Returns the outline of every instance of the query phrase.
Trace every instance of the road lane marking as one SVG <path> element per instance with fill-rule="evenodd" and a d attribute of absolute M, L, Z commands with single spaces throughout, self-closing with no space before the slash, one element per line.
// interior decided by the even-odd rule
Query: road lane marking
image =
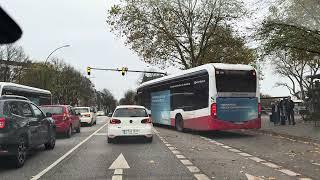
<path fill-rule="evenodd" d="M 250 157 L 253 156 L 247 153 L 245 153 L 241 152 L 243 153 L 237 153 L 240 155 L 246 157 Z"/>
<path fill-rule="evenodd" d="M 114 174 L 112 177 L 112 180 L 122 180 L 123 169 L 129 169 L 130 167 L 127 162 L 125 158 L 121 152 L 120 154 L 113 162 L 110 166 L 109 169 L 115 169 Z"/>
<path fill-rule="evenodd" d="M 107 136 L 107 133 L 96 133 L 95 136 Z"/>
<path fill-rule="evenodd" d="M 157 134 L 156 134 L 167 147 L 177 158 L 194 176 L 197 180 L 209 180 L 208 176 L 204 174 L 202 174 L 200 169 L 198 167 L 194 166 L 192 162 L 187 159 L 184 155 L 183 156 L 179 150 L 178 152 L 178 148 L 175 147 L 168 143 L 166 139 L 165 139 L 160 136 L 160 132 Z"/>
<path fill-rule="evenodd" d="M 242 151 L 232 148 L 230 149 L 227 150 L 237 153 L 240 153 Z"/>
<path fill-rule="evenodd" d="M 109 123 L 106 123 L 97 130 L 93 133 L 78 144 L 54 162 L 46 168 L 36 175 L 31 178 L 31 180 L 37 180 L 39 179 L 45 174 L 57 165 L 63 160 L 67 157 L 74 151 L 78 148 L 83 144 L 86 142 L 93 136 L 106 126 Z"/>
<path fill-rule="evenodd" d="M 248 158 L 256 162 L 261 163 L 259 162 L 263 162 L 266 161 L 257 157 L 250 157 Z"/>
<path fill-rule="evenodd" d="M 219 146 L 223 146 L 224 144 L 217 142 L 215 143 L 213 143 Z"/>
<path fill-rule="evenodd" d="M 191 173 L 196 173 L 200 172 L 200 169 L 195 166 L 186 166 Z"/>
<path fill-rule="evenodd" d="M 174 154 L 180 154 L 180 151 L 174 150 L 171 152 Z"/>
<path fill-rule="evenodd" d="M 198 180 L 210 180 L 210 178 L 207 178 L 209 177 L 204 174 L 194 174 L 195 178 Z"/>
<path fill-rule="evenodd" d="M 110 165 L 109 169 L 126 169 L 130 168 L 130 167 L 127 162 L 122 153 L 121 153 L 114 162 Z"/>
<path fill-rule="evenodd" d="M 117 175 L 122 175 L 123 173 L 123 169 L 115 169 L 114 174 Z"/>
<path fill-rule="evenodd" d="M 247 180 L 264 180 L 261 178 L 257 177 L 250 174 L 245 173 L 245 175 L 247 178 Z"/>
<path fill-rule="evenodd" d="M 279 171 L 290 176 L 299 176 L 302 174 L 299 174 L 287 169 L 280 169 Z"/>
<path fill-rule="evenodd" d="M 113 177 L 112 175 L 112 180 L 122 180 L 122 175 L 114 175 Z"/>
<path fill-rule="evenodd" d="M 192 165 L 192 162 L 186 159 L 182 160 L 179 160 L 183 163 L 181 164 L 188 165 Z"/>
<path fill-rule="evenodd" d="M 261 163 L 269 167 L 276 169 L 280 168 L 281 167 L 273 163 L 269 162 L 263 162 L 265 163 Z"/>
<path fill-rule="evenodd" d="M 179 159 L 185 159 L 185 156 L 181 155 L 182 154 L 178 154 L 175 156 Z"/>
<path fill-rule="evenodd" d="M 320 163 L 311 163 L 314 165 L 320 166 Z"/>
<path fill-rule="evenodd" d="M 242 156 L 247 157 L 252 160 L 256 162 L 274 169 L 283 173 L 287 175 L 292 177 L 295 176 L 301 176 L 301 174 L 295 172 L 288 169 L 279 169 L 282 167 L 278 165 L 270 162 L 266 162 L 266 161 L 257 157 L 255 157 L 247 153 L 245 153 L 239 150 L 223 144 L 218 142 L 211 139 L 208 140 L 208 141 L 216 145 L 221 146 L 224 148 L 228 149 L 229 151 L 234 152 Z M 299 178 L 299 180 L 311 180 L 313 179 L 307 178 Z M 261 179 L 261 178 L 253 176 L 255 179 L 253 180 L 257 180 Z M 320 166 L 320 163 L 312 163 L 312 164 Z M 200 136 L 200 138 L 207 140 L 207 138 Z M 250 178 L 253 175 L 248 174 Z M 247 175 L 246 173 L 247 178 L 249 179 Z"/>

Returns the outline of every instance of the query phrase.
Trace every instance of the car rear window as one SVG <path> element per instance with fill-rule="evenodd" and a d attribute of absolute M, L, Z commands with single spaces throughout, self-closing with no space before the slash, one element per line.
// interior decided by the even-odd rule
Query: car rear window
<path fill-rule="evenodd" d="M 45 113 L 50 113 L 54 115 L 63 114 L 64 110 L 64 108 L 59 106 L 43 106 L 39 108 Z"/>
<path fill-rule="evenodd" d="M 89 108 L 75 108 L 75 112 L 78 113 L 88 113 L 89 112 Z"/>
<path fill-rule="evenodd" d="M 116 117 L 148 117 L 148 115 L 145 109 L 141 108 L 118 108 L 115 112 L 113 116 Z"/>

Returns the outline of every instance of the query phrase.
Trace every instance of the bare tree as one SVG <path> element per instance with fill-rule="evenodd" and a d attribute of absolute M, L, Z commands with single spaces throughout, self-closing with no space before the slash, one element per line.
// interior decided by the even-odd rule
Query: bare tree
<path fill-rule="evenodd" d="M 5 45 L 0 47 L 0 58 L 1 62 L 0 69 L 0 80 L 6 82 L 18 82 L 18 84 L 21 80 L 22 71 L 31 64 L 31 62 L 28 57 L 24 52 L 23 48 L 21 46 L 17 46 L 12 44 L 8 45 Z"/>
<path fill-rule="evenodd" d="M 290 81 L 290 83 L 279 82 L 275 85 L 287 87 L 291 95 L 295 96 L 298 98 L 305 100 L 306 97 L 305 92 L 310 89 L 311 84 L 310 80 L 305 77 L 309 75 L 313 75 L 317 74 L 320 70 L 320 59 L 317 55 L 303 51 L 296 52 L 296 50 L 292 52 L 279 51 L 275 52 L 274 56 L 273 64 L 275 67 L 275 72 L 279 74 L 284 77 L 288 78 Z"/>

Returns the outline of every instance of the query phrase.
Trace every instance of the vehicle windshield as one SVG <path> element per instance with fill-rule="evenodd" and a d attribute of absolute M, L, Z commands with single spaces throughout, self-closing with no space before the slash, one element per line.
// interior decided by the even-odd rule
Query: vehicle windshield
<path fill-rule="evenodd" d="M 80 113 L 86 113 L 90 112 L 89 109 L 90 108 L 76 108 L 74 109 L 77 114 Z"/>
<path fill-rule="evenodd" d="M 63 107 L 55 106 L 44 106 L 40 107 L 43 112 L 46 113 L 51 113 L 53 115 L 58 115 L 63 114 L 64 110 L 64 109 Z"/>
<path fill-rule="evenodd" d="M 148 117 L 148 115 L 145 109 L 141 108 L 118 108 L 115 112 L 113 116 L 114 117 Z"/>
<path fill-rule="evenodd" d="M 255 71 L 251 71 L 231 70 L 224 70 L 216 69 L 216 84 L 217 92 L 256 92 L 256 88 L 257 84 L 256 75 Z"/>

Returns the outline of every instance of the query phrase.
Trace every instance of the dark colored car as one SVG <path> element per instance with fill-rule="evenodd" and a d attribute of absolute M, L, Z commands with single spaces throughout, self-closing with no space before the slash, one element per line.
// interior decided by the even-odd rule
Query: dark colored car
<path fill-rule="evenodd" d="M 72 134 L 72 132 L 80 133 L 80 129 L 81 125 L 79 116 L 76 113 L 73 107 L 68 105 L 46 105 L 40 107 L 43 112 L 52 114 L 52 118 L 54 119 L 56 127 L 56 132 L 64 134 L 66 137 L 70 138 Z"/>
<path fill-rule="evenodd" d="M 24 165 L 26 158 L 28 149 L 36 147 L 40 145 L 44 144 L 46 149 L 53 149 L 55 146 L 56 136 L 55 129 L 55 125 L 50 113 L 45 115 L 35 104 L 30 101 L 22 99 L 17 98 L 5 97 L 0 97 L 0 156 L 8 156 L 13 164 L 17 167 L 21 167 Z"/>

